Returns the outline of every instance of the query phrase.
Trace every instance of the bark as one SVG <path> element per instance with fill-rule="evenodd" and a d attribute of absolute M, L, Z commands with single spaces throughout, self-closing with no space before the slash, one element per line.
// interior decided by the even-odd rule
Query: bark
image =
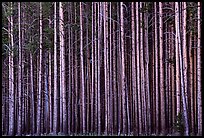
<path fill-rule="evenodd" d="M 67 131 L 67 117 L 66 100 L 66 93 L 65 76 L 65 54 L 64 37 L 64 23 L 63 6 L 61 2 L 59 4 L 59 25 L 60 41 L 60 53 L 61 51 L 60 55 L 61 59 L 60 60 L 60 68 L 61 72 L 60 77 L 61 81 L 60 82 L 60 97 L 63 99 L 59 99 L 62 101 L 62 114 L 63 114 L 62 118 L 62 122 L 61 126 L 63 123 L 62 132 L 64 132 L 66 135 Z"/>
<path fill-rule="evenodd" d="M 44 96 L 44 121 L 45 123 L 44 122 L 45 133 L 47 134 L 49 130 L 48 131 L 49 125 L 49 101 L 48 94 L 49 96 L 48 89 L 48 54 L 46 51 L 45 56 L 45 66 L 44 71 L 45 69 L 44 74 L 44 85 L 45 89 Z"/>
<path fill-rule="evenodd" d="M 185 98 L 187 101 L 188 95 L 188 93 L 187 80 L 188 82 L 187 77 L 187 70 L 188 72 L 187 63 L 187 44 L 186 40 L 187 42 L 186 34 L 187 30 L 186 29 L 187 25 L 186 20 L 187 22 L 187 13 L 186 6 L 186 2 L 182 2 L 182 18 L 183 16 L 182 21 L 183 19 L 182 26 L 183 33 L 182 35 L 183 39 L 182 37 L 182 52 L 183 58 L 182 56 L 183 60 L 183 71 L 184 75 L 183 73 L 184 81 L 184 90 Z M 187 109 L 188 111 L 188 102 L 186 102 Z"/>
<path fill-rule="evenodd" d="M 35 105 L 34 100 L 35 102 L 34 95 L 34 82 L 33 77 L 34 79 L 33 70 L 33 56 L 31 52 L 30 53 L 30 83 L 31 87 L 30 85 L 31 89 L 31 96 L 30 94 L 31 98 L 31 106 L 30 104 L 31 108 L 30 106 L 31 119 L 32 123 L 31 122 L 32 126 L 32 130 L 31 133 L 34 134 L 35 132 L 35 125 L 36 127 L 35 120 Z"/>
<path fill-rule="evenodd" d="M 86 127 L 85 120 L 86 119 L 85 114 L 85 108 L 86 110 L 85 103 L 85 90 L 84 85 L 85 87 L 84 83 L 85 85 L 84 80 L 84 64 L 83 55 L 84 57 L 83 52 L 83 24 L 82 20 L 83 22 L 82 18 L 83 14 L 82 16 L 82 4 L 80 1 L 80 65 L 81 69 L 80 71 L 81 75 L 80 73 L 81 77 L 81 85 L 82 97 L 81 101 L 82 99 L 82 118 L 83 122 L 82 123 L 83 133 L 87 132 L 86 131 Z"/>
<path fill-rule="evenodd" d="M 109 83 L 108 68 L 108 43 L 107 44 L 108 38 L 107 39 L 108 34 L 107 36 L 108 31 L 107 16 L 107 3 L 105 3 L 107 2 L 103 3 L 103 8 L 104 10 L 103 15 L 104 27 L 103 25 L 104 33 L 104 69 L 105 75 L 104 73 L 105 77 L 105 135 L 107 135 L 108 131 L 108 118 L 109 114 L 108 109 L 109 105 L 108 107 L 108 101 L 109 87 Z"/>
<path fill-rule="evenodd" d="M 109 22 L 109 46 L 110 44 L 109 52 L 110 56 L 108 57 L 111 57 L 107 60 L 110 60 L 109 67 L 110 65 L 109 71 L 110 69 L 110 79 L 109 77 L 110 81 L 109 79 L 110 87 L 110 91 L 109 98 L 110 96 L 109 102 L 110 100 L 109 105 L 110 106 L 109 109 L 110 109 L 109 112 L 109 123 L 110 125 L 109 130 L 110 128 L 109 132 L 111 136 L 113 132 L 113 82 L 112 78 L 113 80 L 112 75 L 113 77 L 112 73 L 113 75 L 112 68 L 113 68 L 112 63 L 112 20 L 111 22 L 112 16 L 112 4 L 110 1 L 109 6 L 109 19 L 110 17 Z"/>
<path fill-rule="evenodd" d="M 120 36 L 121 40 L 121 60 L 122 58 L 121 65 L 122 68 L 121 69 L 122 77 L 121 75 L 122 84 L 121 82 L 122 88 L 122 110 L 123 116 L 122 114 L 123 122 L 123 134 L 126 134 L 127 132 L 127 126 L 126 122 L 127 124 L 126 113 L 126 106 L 125 108 L 126 100 L 126 85 L 125 70 L 125 54 L 124 56 L 125 51 L 124 48 L 125 50 L 124 39 L 124 21 L 123 6 L 123 2 L 120 2 L 120 24 L 121 24 L 120 28 L 121 38 Z"/>
<path fill-rule="evenodd" d="M 68 67 L 68 90 L 67 88 L 68 94 L 68 98 L 67 96 L 68 101 L 67 103 L 68 113 L 67 126 L 68 124 L 67 128 L 68 126 L 68 134 L 70 134 L 71 130 L 71 125 L 72 127 L 71 121 L 72 123 L 71 119 L 72 121 L 71 117 L 72 119 L 71 108 L 71 95 L 72 89 L 71 76 L 72 72 L 71 74 L 71 63 L 72 65 L 71 56 L 71 38 L 72 40 L 71 35 L 71 28 L 69 25 L 68 30 L 68 56 L 67 61 L 69 62 Z M 70 4 L 72 3 L 68 3 L 68 7 L 69 11 L 68 16 L 68 24 L 71 24 L 71 6 Z"/>
<path fill-rule="evenodd" d="M 77 57 L 78 53 L 78 49 L 77 45 L 78 46 L 77 42 L 76 42 L 78 37 L 77 36 L 77 30 L 75 30 L 75 39 L 74 37 L 75 41 L 75 52 L 74 50 L 75 54 L 74 52 L 75 62 L 75 73 L 74 71 L 75 75 L 74 74 L 75 78 L 75 88 L 76 92 L 75 103 L 75 133 L 79 132 L 78 131 L 78 103 L 79 105 L 78 100 L 78 62 Z M 76 12 L 76 2 L 75 4 L 75 23 L 77 22 L 76 19 L 76 15 L 77 17 Z"/>
<path fill-rule="evenodd" d="M 134 6 L 134 2 L 132 2 L 131 5 L 131 29 L 133 30 L 132 33 L 132 86 L 133 96 L 134 108 L 134 112 L 135 116 L 134 119 L 135 123 L 134 128 L 134 133 L 135 131 L 138 132 L 138 125 L 137 116 L 138 118 L 137 111 L 137 106 L 136 93 L 137 95 L 136 90 L 137 87 L 136 82 L 136 57 L 135 42 L 135 21 Z"/>
<path fill-rule="evenodd" d="M 158 40 L 157 25 L 157 5 L 155 1 L 154 3 L 154 7 L 155 23 L 154 29 L 155 37 L 155 86 L 156 84 L 155 88 L 156 98 L 155 97 L 156 103 L 156 134 L 160 133 L 159 132 L 159 118 L 160 120 L 159 116 L 160 118 L 159 113 L 159 77 L 158 70 L 159 72 L 158 59 Z"/>
<path fill-rule="evenodd" d="M 177 105 L 176 106 L 177 109 L 176 112 L 177 117 L 180 112 L 180 72 L 177 70 L 180 70 L 179 60 L 178 41 L 178 34 L 176 33 L 175 45 L 176 49 L 175 47 L 176 54 L 175 52 L 176 56 L 176 101 Z M 176 24 L 176 20 L 180 19 L 179 18 L 178 7 L 178 4 L 176 9 L 176 5 L 175 8 L 175 27 L 177 23 Z"/>
<path fill-rule="evenodd" d="M 147 111 L 146 116 L 147 114 L 147 133 L 148 135 L 151 134 L 151 119 L 150 104 L 150 89 L 149 74 L 149 50 L 148 35 L 148 13 L 145 13 L 144 18 L 145 28 L 144 32 L 145 31 L 144 35 L 145 39 L 144 42 L 145 40 L 145 76 L 146 86 L 145 84 L 146 92 L 146 98 L 147 102 L 146 100 Z M 149 5 L 144 5 L 147 6 Z"/>
<path fill-rule="evenodd" d="M 118 136 L 121 133 L 122 129 L 122 121 L 121 119 L 122 117 L 121 112 L 122 114 L 121 96 L 121 91 L 122 87 L 121 82 L 121 49 L 120 45 L 121 45 L 120 39 L 117 39 L 117 46 L 118 44 L 117 53 L 117 81 L 118 91 L 117 95 L 118 101 Z M 118 25 L 117 24 L 117 28 L 119 31 L 117 33 L 117 38 L 120 38 L 121 37 L 120 34 L 121 36 L 120 31 L 121 27 Z M 120 18 L 120 12 L 118 12 L 117 15 L 117 19 L 119 22 Z M 117 9 L 118 11 L 120 7 L 120 3 L 118 3 L 117 5 Z"/>
<path fill-rule="evenodd" d="M 18 128 L 17 132 L 19 136 L 20 135 L 22 134 L 22 119 L 21 121 L 22 117 L 22 103 L 21 105 L 22 97 L 21 99 L 22 88 L 21 83 L 22 85 L 22 62 L 21 47 L 21 5 L 19 1 L 18 6 L 18 25 L 19 37 L 18 35 L 19 39 L 18 55 L 19 59 L 18 60 L 18 98 L 19 96 L 18 105 L 18 110 L 19 108 L 18 117 L 18 125 L 17 130 Z"/>
<path fill-rule="evenodd" d="M 57 4 L 55 1 L 54 6 L 54 107 L 53 122 L 53 129 L 55 134 L 59 133 L 58 132 L 58 112 L 57 114 L 58 110 L 58 87 L 57 80 L 58 82 L 57 73 L 57 21 L 56 23 L 57 19 L 56 15 L 57 13 Z"/>
<path fill-rule="evenodd" d="M 162 8 L 162 4 L 160 1 L 159 6 L 159 38 L 160 36 L 159 47 L 160 51 L 159 52 L 159 57 L 160 73 L 159 71 L 160 75 L 160 93 L 161 111 L 160 113 L 161 117 L 161 133 L 164 133 L 165 135 L 166 128 L 165 121 L 166 117 L 165 112 L 165 101 L 164 86 L 163 81 L 164 83 L 164 70 L 163 63 L 164 65 L 163 58 L 164 60 L 163 53 L 163 26 L 162 13 L 163 15 Z"/>
<path fill-rule="evenodd" d="M 98 97 L 97 99 L 98 103 L 97 105 L 98 119 L 97 118 L 98 122 L 98 135 L 102 134 L 101 133 L 101 96 L 100 91 L 101 93 L 100 86 L 100 70 L 101 62 L 100 64 L 101 56 L 100 52 L 101 48 L 101 44 L 102 28 L 102 16 L 100 14 L 102 13 L 101 6 L 102 8 L 101 3 L 98 3 L 98 32 L 99 30 L 98 35 L 98 58 L 97 56 L 98 63 L 98 67 L 97 71 L 98 69 L 97 74 L 98 74 L 97 79 L 98 79 L 97 82 L 98 82 L 97 87 L 98 88 L 97 93 L 97 97 Z"/>
<path fill-rule="evenodd" d="M 90 116 L 91 120 L 90 125 L 91 123 L 91 127 L 90 129 L 91 133 L 93 133 L 94 123 L 94 100 L 95 88 L 94 90 L 95 86 L 94 88 L 95 82 L 95 73 L 94 75 L 95 71 L 94 73 L 95 69 L 95 60 L 94 55 L 95 57 L 95 51 L 94 51 L 96 47 L 95 46 L 95 39 L 94 41 L 95 37 L 94 33 L 95 23 L 95 11 L 96 13 L 95 8 L 95 3 L 93 2 L 91 3 L 92 15 L 92 21 L 91 25 L 92 23 L 91 33 L 92 31 L 91 36 L 91 41 L 92 39 L 91 44 L 92 44 L 91 53 L 91 62 L 92 60 L 91 67 L 91 114 Z"/>
<path fill-rule="evenodd" d="M 138 133 L 139 135 L 142 134 L 142 112 L 141 97 L 140 78 L 140 69 L 141 71 L 140 64 L 140 52 L 139 37 L 139 12 L 138 14 L 139 5 L 138 7 L 139 3 L 137 1 L 136 3 L 136 9 L 135 7 L 136 11 L 136 47 L 137 47 L 136 49 L 137 53 L 136 51 L 137 57 L 137 85 L 138 101 L 138 106 L 139 122 L 139 129 Z"/>
<path fill-rule="evenodd" d="M 52 50 L 50 47 L 48 55 L 49 60 L 48 58 L 49 62 L 49 68 L 48 66 L 49 70 L 48 81 L 48 85 L 49 91 L 48 89 L 49 93 L 49 132 L 52 132 L 53 130 L 53 111 L 52 107 L 53 109 L 52 98 Z M 49 26 L 50 30 L 52 28 L 51 23 L 51 18 L 50 16 L 49 22 Z"/>
<path fill-rule="evenodd" d="M 97 44 L 98 40 L 97 42 L 98 37 L 97 32 L 98 27 L 97 27 L 98 25 L 97 24 L 98 22 L 96 21 L 100 19 L 97 17 L 100 17 L 96 15 L 98 15 L 99 11 L 98 12 L 98 13 L 96 12 L 95 11 L 94 17 L 96 18 L 94 22 L 95 24 L 94 28 L 94 32 L 95 40 L 94 38 L 95 46 L 95 61 L 94 59 L 95 65 L 95 106 L 94 110 L 95 114 L 94 121 L 95 123 L 94 124 L 95 128 L 94 126 L 94 131 L 96 131 L 97 133 L 98 127 L 97 129 L 98 125 L 97 127 L 98 117 L 98 62 L 99 64 L 98 55 L 98 42 Z M 98 9 L 96 4 L 98 3 L 94 3 L 94 6 L 97 12 L 97 10 Z"/>
<path fill-rule="evenodd" d="M 116 22 L 113 22 L 113 39 L 112 37 L 113 41 L 113 85 L 114 101 L 114 134 L 117 134 L 117 129 L 118 131 L 117 126 L 118 128 L 117 123 L 118 121 L 117 120 L 118 116 L 117 111 L 117 89 L 116 82 L 117 84 L 116 79 L 116 32 L 115 34 L 116 30 Z M 115 10 L 116 6 L 115 7 L 114 5 L 113 10 Z"/>
<path fill-rule="evenodd" d="M 198 113 L 197 115 L 198 111 L 197 110 L 197 101 L 198 103 L 197 98 L 197 82 L 198 84 L 197 80 L 197 76 L 198 78 L 197 73 L 197 49 L 195 48 L 193 50 L 193 81 L 194 87 L 193 85 L 194 89 L 193 87 L 193 93 L 194 97 L 193 95 L 194 101 L 194 109 L 193 111 L 195 116 L 194 120 L 195 118 L 194 122 L 195 120 L 195 133 L 197 133 L 197 124 L 196 126 L 197 122 Z M 196 34 L 195 36 L 195 32 L 193 36 L 193 43 L 194 41 L 193 46 L 194 47 L 197 47 L 197 42 L 196 44 L 197 39 Z M 194 22 L 193 23 L 196 27 L 196 22 Z"/>
<path fill-rule="evenodd" d="M 140 57 L 141 73 L 141 82 L 140 80 L 141 86 L 141 98 L 142 102 L 141 100 L 142 106 L 142 114 L 145 116 L 142 116 L 142 122 L 143 128 L 144 128 L 142 133 L 146 133 L 147 132 L 146 121 L 147 117 L 146 119 L 146 107 L 145 103 L 146 104 L 145 85 L 145 76 L 144 72 L 145 74 L 144 69 L 144 52 L 143 37 L 143 28 L 144 24 L 143 19 L 143 14 L 144 13 L 140 12 L 140 17 L 139 15 L 140 19 Z M 143 7 L 143 3 L 141 2 L 139 7 L 140 7 L 141 10 Z"/>
<path fill-rule="evenodd" d="M 70 65 L 71 67 L 71 88 L 70 86 L 72 93 L 70 91 L 69 96 L 70 97 L 72 98 L 70 99 L 72 107 L 70 108 L 72 109 L 71 112 L 71 120 L 74 120 L 74 114 L 75 116 L 74 112 L 75 114 L 74 110 L 76 109 L 74 109 L 76 92 L 74 88 L 75 84 L 74 83 L 74 48 L 73 46 L 74 42 L 73 44 L 74 36 L 74 30 L 71 26 L 70 34 L 71 32 L 70 36 L 71 40 L 70 38 L 71 43 L 70 41 L 71 59 Z M 75 23 L 73 21 L 74 18 L 73 17 L 73 12 L 72 12 L 74 7 L 72 3 L 70 3 L 71 8 L 69 9 L 72 9 L 71 14 L 71 24 Z M 70 131 L 74 132 L 74 121 L 70 121 L 73 123 L 69 125 L 71 125 L 72 126 Z M 63 40 L 66 42 L 65 40 L 67 39 Z"/>
<path fill-rule="evenodd" d="M 171 42 L 170 45 L 171 43 L 171 55 L 170 57 L 173 62 L 171 64 L 171 85 L 172 101 L 172 124 L 175 124 L 176 118 L 176 101 L 175 103 L 176 99 L 175 82 L 175 65 L 176 67 L 175 62 L 175 49 L 174 45 L 175 46 L 174 42 L 176 42 L 172 39 L 174 38 L 173 34 L 171 34 L 170 38 Z M 170 29 L 171 29 L 171 33 L 174 33 L 173 32 L 174 28 L 173 24 Z"/>
<path fill-rule="evenodd" d="M 189 38 L 189 50 L 188 48 L 189 54 L 189 81 L 188 85 L 190 96 L 190 111 L 194 111 L 194 98 L 193 83 L 193 56 L 192 41 L 192 31 L 190 31 Z M 191 133 L 194 134 L 195 130 L 195 119 L 194 112 L 189 113 L 192 115 L 190 115 L 191 123 L 190 121 L 191 127 Z M 190 19 L 191 21 L 191 16 Z"/>
<path fill-rule="evenodd" d="M 197 54 L 197 94 L 198 106 L 197 104 L 198 108 L 198 135 L 200 135 L 201 137 L 202 133 L 202 103 L 201 88 L 201 12 L 200 14 L 201 10 L 201 4 L 202 3 L 198 2 L 198 20 L 197 22 L 198 26 L 197 24 L 198 30 L 198 39 Z"/>
<path fill-rule="evenodd" d="M 168 116 L 169 120 L 168 122 L 169 124 L 168 123 L 169 132 L 167 133 L 173 133 L 171 132 L 172 122 L 172 108 L 173 110 L 172 105 L 172 93 L 171 78 L 171 63 L 168 63 L 167 66 L 168 70 L 167 68 L 168 74 L 168 99 L 169 97 L 168 102 L 169 100 L 168 104 L 169 102 L 168 107 Z M 172 58 L 171 57 L 171 35 L 173 34 L 167 34 L 167 45 L 168 47 L 167 51 L 168 59 Z M 167 31 L 167 32 L 171 33 L 171 26 L 168 24 L 169 25 Z"/>
<path fill-rule="evenodd" d="M 39 27 L 40 35 L 40 44 L 39 48 L 40 48 L 39 66 L 39 70 L 38 75 L 39 73 L 38 89 L 38 102 L 37 117 L 37 134 L 39 134 L 40 136 L 41 130 L 41 113 L 42 115 L 41 111 L 41 107 L 42 103 L 41 103 L 42 87 L 42 4 L 40 1 L 40 29 Z"/>
<path fill-rule="evenodd" d="M 14 35 L 13 28 L 14 28 L 13 23 L 13 4 L 11 1 L 10 6 L 11 13 L 10 20 L 10 30 L 9 34 L 10 42 L 11 47 L 10 45 L 9 58 L 9 98 L 8 96 L 9 100 L 9 124 L 8 135 L 14 135 L 14 110 L 15 112 L 14 105 L 14 58 L 13 60 L 14 55 L 13 51 L 14 45 L 14 38 L 13 33 Z"/>
<path fill-rule="evenodd" d="M 89 132 L 89 119 L 90 117 L 89 118 L 90 106 L 90 92 L 91 86 L 90 88 L 91 80 L 90 81 L 91 77 L 89 76 L 91 76 L 90 69 L 91 68 L 90 65 L 90 56 L 91 58 L 90 54 L 89 41 L 88 37 L 89 39 L 89 21 L 87 17 L 86 19 L 86 38 L 85 36 L 86 40 L 86 65 L 88 67 L 85 67 L 86 69 L 85 68 L 86 72 L 86 96 L 87 94 L 86 101 L 87 105 L 86 110 L 86 115 L 87 113 L 86 120 L 86 131 Z M 88 9 L 89 9 L 89 5 L 84 6 Z M 89 12 L 88 13 L 87 11 L 86 16 L 89 17 Z"/>

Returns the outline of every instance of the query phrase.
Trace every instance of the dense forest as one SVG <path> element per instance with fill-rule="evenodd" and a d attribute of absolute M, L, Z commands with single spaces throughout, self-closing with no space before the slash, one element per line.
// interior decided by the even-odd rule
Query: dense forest
<path fill-rule="evenodd" d="M 2 2 L 2 128 L 1 135 L 137 135 L 202 135 L 202 126 L 201 69 L 201 2 Z"/>

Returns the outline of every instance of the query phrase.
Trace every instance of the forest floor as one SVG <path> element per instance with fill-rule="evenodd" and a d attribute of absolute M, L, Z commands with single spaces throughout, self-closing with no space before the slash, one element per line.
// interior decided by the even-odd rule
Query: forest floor
<path fill-rule="evenodd" d="M 68 134 L 60 133 L 60 132 L 57 134 L 52 133 L 37 135 L 39 134 L 22 134 L 22 136 L 138 136 L 133 134 L 134 133 L 127 134 L 123 135 L 125 134 L 120 134 L 116 135 L 118 134 L 107 135 L 105 134 L 99 135 L 95 133 L 82 134 L 76 133 L 78 134 L 74 133 L 69 135 Z M 169 134 L 163 135 L 165 134 L 158 134 L 160 135 L 152 134 L 148 134 L 150 135 L 144 134 L 139 135 L 142 136 L 182 136 L 182 134 L 178 132 L 174 132 L 176 133 Z M 195 136 L 197 135 L 190 134 L 190 136 Z M 4 136 L 8 136 L 6 135 L 1 135 Z"/>
<path fill-rule="evenodd" d="M 118 134 L 107 135 L 105 134 L 99 135 L 95 133 L 81 134 L 74 134 L 66 135 L 68 134 L 58 133 L 57 135 L 53 133 L 48 133 L 50 134 L 40 134 L 42 135 L 34 134 L 22 134 L 22 136 L 138 136 L 133 134 L 134 133 L 127 134 L 123 135 L 125 134 L 121 134 L 117 135 Z M 158 135 L 154 134 L 146 135 L 148 134 L 142 134 L 139 136 L 182 136 L 180 133 L 176 132 L 177 133 L 162 135 L 163 134 Z M 192 136 L 196 136 L 194 135 L 189 135 Z M 6 136 L 8 135 L 4 135 L 2 136 Z"/>

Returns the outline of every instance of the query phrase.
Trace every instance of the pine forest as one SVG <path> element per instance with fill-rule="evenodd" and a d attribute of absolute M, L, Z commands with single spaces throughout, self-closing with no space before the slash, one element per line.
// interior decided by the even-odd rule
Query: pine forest
<path fill-rule="evenodd" d="M 202 136 L 202 116 L 201 61 L 201 25 L 202 19 L 201 2 L 2 2 L 2 118 L 2 127 L 1 132 L 3 136 L 61 135 L 118 136 Z"/>

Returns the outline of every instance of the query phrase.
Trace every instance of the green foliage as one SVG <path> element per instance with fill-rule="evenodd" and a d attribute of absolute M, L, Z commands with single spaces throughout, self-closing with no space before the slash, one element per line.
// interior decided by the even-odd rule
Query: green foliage
<path fill-rule="evenodd" d="M 54 29 L 49 27 L 46 27 L 44 30 L 45 35 L 52 36 L 54 33 Z"/>
<path fill-rule="evenodd" d="M 31 41 L 31 42 L 26 44 L 26 47 L 28 50 L 29 51 L 32 53 L 34 53 L 36 50 L 38 46 L 38 43 L 35 41 Z"/>
<path fill-rule="evenodd" d="M 12 15 L 13 11 L 13 8 L 11 11 L 11 7 L 5 4 L 7 3 L 3 2 L 2 5 L 2 13 L 4 14 L 1 14 L 5 16 L 3 17 L 8 17 Z"/>
<path fill-rule="evenodd" d="M 150 2 L 146 2 L 142 7 L 143 8 L 139 8 L 139 12 L 145 12 L 143 13 L 148 12 L 149 12 L 151 8 L 151 7 L 150 3 L 151 4 Z"/>
<path fill-rule="evenodd" d="M 174 124 L 172 125 L 174 125 L 174 129 L 179 132 L 182 133 L 184 132 L 184 127 L 183 114 L 182 112 L 179 112 L 177 116 Z"/>
<path fill-rule="evenodd" d="M 53 42 L 51 41 L 52 37 L 54 34 L 54 29 L 47 26 L 48 27 L 44 28 L 43 33 L 45 37 L 45 39 L 43 41 L 43 47 L 47 49 L 49 49 L 53 47 Z"/>
<path fill-rule="evenodd" d="M 144 8 L 144 12 L 149 12 L 151 9 L 151 2 L 146 2 L 143 8 Z"/>
<path fill-rule="evenodd" d="M 44 18 L 48 18 L 51 14 L 52 2 L 42 2 L 43 16 Z"/>

